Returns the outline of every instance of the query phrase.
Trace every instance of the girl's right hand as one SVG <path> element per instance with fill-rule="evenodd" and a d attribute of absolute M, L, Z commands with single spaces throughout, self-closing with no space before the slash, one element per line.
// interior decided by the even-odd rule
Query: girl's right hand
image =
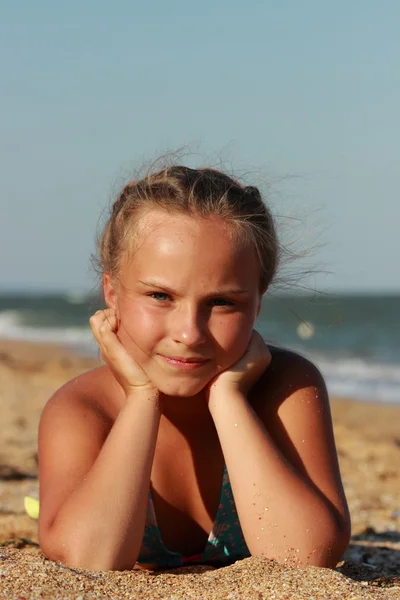
<path fill-rule="evenodd" d="M 92 331 L 99 346 L 102 358 L 109 368 L 118 382 L 124 390 L 127 396 L 138 390 L 148 390 L 153 392 L 157 392 L 155 387 L 146 374 L 130 355 L 124 347 L 117 336 L 118 326 L 118 321 L 115 309 L 104 309 L 96 312 L 89 320 Z"/>

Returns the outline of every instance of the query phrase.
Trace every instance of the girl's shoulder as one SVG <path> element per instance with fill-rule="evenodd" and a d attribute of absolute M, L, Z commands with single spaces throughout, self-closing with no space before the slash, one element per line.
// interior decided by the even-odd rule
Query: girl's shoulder
<path fill-rule="evenodd" d="M 323 396 L 327 396 L 325 384 L 322 374 L 316 365 L 310 360 L 298 352 L 282 347 L 277 346 L 270 344 L 266 344 L 271 354 L 271 362 L 253 389 L 254 397 L 255 401 L 259 401 L 268 396 L 269 400 L 269 404 L 280 404 L 293 395 L 301 396 L 301 391 L 311 387 L 315 389 L 317 394 Z M 271 402 L 274 397 L 277 403 Z"/>
<path fill-rule="evenodd" d="M 272 359 L 268 370 L 276 375 L 283 374 L 287 375 L 287 369 L 293 370 L 291 369 L 299 370 L 309 376 L 312 374 L 321 376 L 320 372 L 316 365 L 310 360 L 299 352 L 267 343 L 267 346 L 271 354 Z"/>
<path fill-rule="evenodd" d="M 89 412 L 96 418 L 105 424 L 109 422 L 110 428 L 115 420 L 121 407 L 119 400 L 121 399 L 121 390 L 116 381 L 106 366 L 101 366 L 85 372 L 75 377 L 68 381 L 55 392 L 46 405 L 44 411 L 62 411 L 67 410 L 70 412 L 74 410 Z"/>

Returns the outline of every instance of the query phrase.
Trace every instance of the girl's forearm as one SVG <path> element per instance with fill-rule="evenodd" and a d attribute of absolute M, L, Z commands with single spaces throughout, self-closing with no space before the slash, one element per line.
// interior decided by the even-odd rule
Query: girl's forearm
<path fill-rule="evenodd" d="M 128 399 L 117 418 L 94 464 L 82 482 L 67 499 L 59 511 L 54 522 L 46 535 L 45 548 L 54 548 L 54 556 L 71 566 L 100 570 L 114 569 L 118 570 L 133 568 L 140 551 L 144 530 L 150 478 L 161 413 L 158 395 L 145 391 L 138 391 Z"/>
<path fill-rule="evenodd" d="M 225 459 L 237 510 L 245 540 L 252 555 L 260 555 L 283 562 L 289 561 L 298 565 L 335 566 L 343 551 L 340 541 L 343 537 L 336 516 L 322 496 L 292 467 L 277 447 L 269 434 L 243 395 L 235 393 L 228 398 L 215 398 L 210 407 Z"/>

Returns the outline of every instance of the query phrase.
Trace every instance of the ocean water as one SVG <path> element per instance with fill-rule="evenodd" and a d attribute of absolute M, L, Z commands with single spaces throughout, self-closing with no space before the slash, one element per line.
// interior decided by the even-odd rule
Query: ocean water
<path fill-rule="evenodd" d="M 270 295 L 265 298 L 256 327 L 265 340 L 275 345 L 293 349 L 308 357 L 318 366 L 325 378 L 330 394 L 382 402 L 400 403 L 400 321 L 398 317 L 400 306 L 400 296 L 394 295 L 388 296 L 319 294 L 314 296 L 278 296 Z M 88 355 L 96 355 L 97 348 L 88 323 L 89 318 L 100 306 L 99 300 L 90 296 L 71 294 L 57 295 L 1 294 L 0 299 L 0 338 L 62 343 Z"/>

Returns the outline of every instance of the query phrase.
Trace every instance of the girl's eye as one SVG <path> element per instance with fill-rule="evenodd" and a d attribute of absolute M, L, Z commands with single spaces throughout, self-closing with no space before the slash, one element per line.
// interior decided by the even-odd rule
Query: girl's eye
<path fill-rule="evenodd" d="M 165 302 L 171 300 L 171 297 L 167 293 L 161 292 L 152 292 L 147 295 L 159 302 Z M 235 305 L 232 301 L 222 298 L 215 298 L 210 301 L 211 306 L 223 307 L 227 306 L 227 307 Z"/>
<path fill-rule="evenodd" d="M 147 295 L 159 301 L 165 301 L 169 299 L 169 298 L 168 294 L 161 292 L 153 292 Z"/>
<path fill-rule="evenodd" d="M 216 298 L 211 301 L 214 306 L 233 306 L 233 302 L 229 300 L 222 298 Z"/>

